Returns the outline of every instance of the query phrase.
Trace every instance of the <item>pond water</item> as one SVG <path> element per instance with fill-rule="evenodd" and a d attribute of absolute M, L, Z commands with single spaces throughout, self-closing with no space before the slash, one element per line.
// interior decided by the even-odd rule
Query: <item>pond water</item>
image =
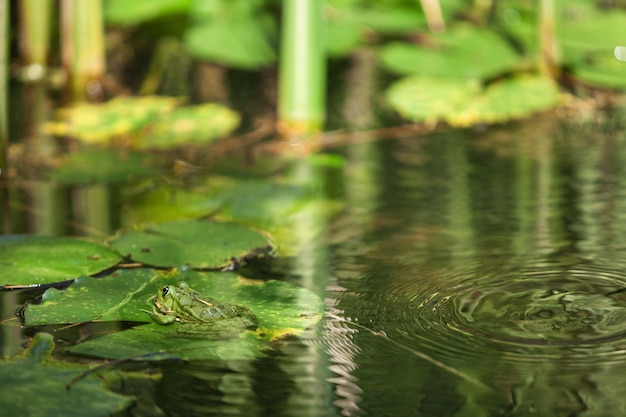
<path fill-rule="evenodd" d="M 594 128 L 541 117 L 518 124 L 479 131 L 458 131 L 356 144 L 334 151 L 345 155 L 344 171 L 330 170 L 323 189 L 341 197 L 345 205 L 340 214 L 330 217 L 313 213 L 292 230 L 296 237 L 324 224 L 322 236 L 298 248 L 297 253 L 256 274 L 278 277 L 312 289 L 324 297 L 328 314 L 314 334 L 302 340 L 284 342 L 276 354 L 250 362 L 167 364 L 158 367 L 163 376 L 130 414 L 137 415 L 354 416 L 605 416 L 626 414 L 626 385 L 622 381 L 626 368 L 626 141 L 620 129 Z M 130 381 L 124 390 L 134 393 Z"/>
<path fill-rule="evenodd" d="M 333 247 L 333 282 L 327 293 L 329 310 L 338 317 L 325 323 L 332 369 L 338 374 L 333 389 L 340 397 L 344 415 L 417 416 L 575 416 L 622 415 L 626 409 L 625 385 L 620 380 L 626 369 L 626 237 L 624 225 L 626 185 L 623 135 L 537 120 L 508 129 L 404 139 L 380 143 L 382 159 L 377 168 L 375 203 L 350 201 L 355 216 L 342 225 L 346 237 Z"/>

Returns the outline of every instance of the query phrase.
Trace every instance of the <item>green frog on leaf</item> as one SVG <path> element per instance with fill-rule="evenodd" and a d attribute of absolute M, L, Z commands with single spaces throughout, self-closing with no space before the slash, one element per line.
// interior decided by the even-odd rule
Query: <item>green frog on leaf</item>
<path fill-rule="evenodd" d="M 255 315 L 248 307 L 225 303 L 214 299 L 203 296 L 191 288 L 184 282 L 180 282 L 175 285 L 167 285 L 160 287 L 155 296 L 149 297 L 152 305 L 152 311 L 146 311 L 155 322 L 162 325 L 169 325 L 178 322 L 177 333 L 182 336 L 202 336 L 223 338 L 224 337 L 233 337 L 245 330 L 255 330 L 258 326 L 258 321 Z"/>

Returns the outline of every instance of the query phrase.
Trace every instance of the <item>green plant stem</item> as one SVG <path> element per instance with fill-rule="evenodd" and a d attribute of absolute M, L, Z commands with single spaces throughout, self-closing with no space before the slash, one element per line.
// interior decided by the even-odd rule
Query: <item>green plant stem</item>
<path fill-rule="evenodd" d="M 4 233 L 10 233 L 10 215 L 8 199 L 9 195 L 9 189 L 6 182 L 7 151 L 8 149 L 8 114 L 7 110 L 8 90 L 8 84 L 7 80 L 9 63 L 8 51 L 10 31 L 9 30 L 9 1 L 0 1 L 0 204 L 2 213 L 2 227 Z"/>
<path fill-rule="evenodd" d="M 62 18 L 63 22 L 62 45 L 63 50 L 62 57 L 64 66 L 70 75 L 73 95 L 76 98 L 87 98 L 96 100 L 101 98 L 102 92 L 101 81 L 105 71 L 105 64 L 104 55 L 105 51 L 102 0 L 63 0 Z"/>
<path fill-rule="evenodd" d="M 287 136 L 293 136 L 307 134 L 321 130 L 325 119 L 326 64 L 323 33 L 322 8 L 323 4 L 322 0 L 283 0 L 283 27 L 281 39 L 278 110 L 279 124 L 279 130 Z"/>
<path fill-rule="evenodd" d="M 31 80 L 35 81 L 43 78 L 48 57 L 50 40 L 50 30 L 51 8 L 52 2 L 49 0 L 24 0 L 19 2 L 20 20 L 20 40 L 19 45 L 22 62 L 26 67 L 25 75 L 27 80 Z"/>
<path fill-rule="evenodd" d="M 540 0 L 540 47 L 541 45 L 540 68 L 542 73 L 555 79 L 559 79 L 559 61 L 557 41 L 555 33 L 555 0 Z"/>
<path fill-rule="evenodd" d="M 3 0 L 0 4 L 0 169 L 4 169 L 6 165 L 6 150 L 8 142 L 8 119 L 7 108 L 8 92 L 7 88 L 8 64 L 8 40 L 10 35 L 8 15 L 9 13 L 9 3 Z"/>

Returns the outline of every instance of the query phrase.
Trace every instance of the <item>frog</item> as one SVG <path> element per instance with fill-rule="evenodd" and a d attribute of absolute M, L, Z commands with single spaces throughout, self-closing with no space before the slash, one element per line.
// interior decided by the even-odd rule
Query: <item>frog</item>
<path fill-rule="evenodd" d="M 173 285 L 165 285 L 160 287 L 155 295 L 148 299 L 152 305 L 152 311 L 143 310 L 149 314 L 153 321 L 163 326 L 179 323 L 176 333 L 185 336 L 219 336 L 230 337 L 238 334 L 245 330 L 255 330 L 258 326 L 258 321 L 255 315 L 248 307 L 227 303 L 203 296 L 193 289 L 185 282 L 181 281 Z"/>

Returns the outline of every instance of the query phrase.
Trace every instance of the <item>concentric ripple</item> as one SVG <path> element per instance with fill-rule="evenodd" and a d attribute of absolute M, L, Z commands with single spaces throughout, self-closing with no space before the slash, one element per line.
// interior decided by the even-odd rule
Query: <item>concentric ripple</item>
<path fill-rule="evenodd" d="M 620 342 L 626 347 L 626 275 L 619 270 L 584 264 L 565 270 L 558 268 L 537 268 L 503 276 L 496 275 L 459 283 L 437 299 L 431 307 L 430 319 L 434 319 L 432 312 L 439 311 L 440 320 L 447 330 L 451 330 L 487 341 L 521 347 L 528 346 L 559 346 L 580 347 L 613 344 Z M 428 314 L 420 314 L 419 320 L 428 319 Z"/>
<path fill-rule="evenodd" d="M 510 265 L 485 273 L 482 262 L 475 262 L 473 266 L 447 271 L 445 279 L 433 272 L 424 271 L 417 279 L 398 279 L 393 287 L 384 292 L 371 289 L 367 292 L 337 294 L 342 300 L 339 305 L 360 305 L 360 311 L 346 309 L 345 317 L 375 331 L 437 357 L 472 362 L 493 354 L 514 362 L 539 361 L 556 357 L 571 359 L 576 366 L 604 357 L 622 361 L 626 356 L 626 273 L 615 263 L 576 262 L 572 264 L 546 261 L 528 260 L 528 267 Z M 372 274 L 370 284 L 380 283 L 378 276 Z"/>

